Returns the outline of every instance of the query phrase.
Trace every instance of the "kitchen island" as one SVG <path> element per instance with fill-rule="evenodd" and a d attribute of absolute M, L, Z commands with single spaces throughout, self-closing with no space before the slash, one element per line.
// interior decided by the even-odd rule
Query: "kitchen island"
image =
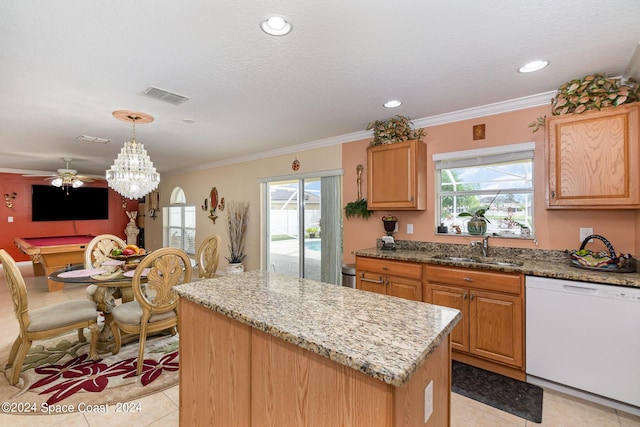
<path fill-rule="evenodd" d="M 254 271 L 190 283 L 174 288 L 180 296 L 180 425 L 269 426 L 437 426 L 450 425 L 450 351 L 449 334 L 462 316 L 457 310 L 261 271 Z"/>

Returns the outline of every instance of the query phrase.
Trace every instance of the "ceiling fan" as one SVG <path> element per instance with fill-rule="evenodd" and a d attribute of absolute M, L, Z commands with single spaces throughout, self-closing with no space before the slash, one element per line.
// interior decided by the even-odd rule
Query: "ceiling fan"
<path fill-rule="evenodd" d="M 97 176 L 78 175 L 77 170 L 69 168 L 69 164 L 72 160 L 71 158 L 65 157 L 61 159 L 66 163 L 65 168 L 57 169 L 57 172 L 49 174 L 43 175 L 32 174 L 22 176 L 37 177 L 48 177 L 47 180 L 51 180 L 53 186 L 66 188 L 70 187 L 75 188 L 81 187 L 86 182 L 93 182 L 97 179 L 105 179 Z"/>

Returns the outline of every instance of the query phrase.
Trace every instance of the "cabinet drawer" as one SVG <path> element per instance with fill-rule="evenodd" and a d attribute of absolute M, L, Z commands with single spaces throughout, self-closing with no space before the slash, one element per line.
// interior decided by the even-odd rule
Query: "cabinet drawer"
<path fill-rule="evenodd" d="M 471 288 L 475 288 L 509 293 L 517 295 L 521 294 L 522 290 L 522 275 L 513 273 L 499 273 L 472 269 L 432 266 L 428 265 L 425 269 L 426 279 L 431 283 L 442 283 L 456 285 Z"/>
<path fill-rule="evenodd" d="M 417 263 L 398 261 L 394 261 L 382 259 L 363 257 L 356 257 L 356 268 L 358 276 L 363 271 L 380 274 L 421 280 L 422 276 L 422 268 L 421 264 Z"/>

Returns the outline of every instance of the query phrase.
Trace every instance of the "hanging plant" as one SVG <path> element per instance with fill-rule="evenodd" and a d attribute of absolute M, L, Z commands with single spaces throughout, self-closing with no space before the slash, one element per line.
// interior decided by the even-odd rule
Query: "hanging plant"
<path fill-rule="evenodd" d="M 379 120 L 369 123 L 366 129 L 369 130 L 373 130 L 374 137 L 369 146 L 374 146 L 386 144 L 390 144 L 403 141 L 414 140 L 421 140 L 425 134 L 424 129 L 415 130 L 409 118 L 405 116 L 397 115 L 384 122 Z"/>
<path fill-rule="evenodd" d="M 345 217 L 349 219 L 350 218 L 361 217 L 367 220 L 373 213 L 373 211 L 367 209 L 367 200 L 362 198 L 354 202 L 348 202 L 344 209 L 345 213 Z"/>

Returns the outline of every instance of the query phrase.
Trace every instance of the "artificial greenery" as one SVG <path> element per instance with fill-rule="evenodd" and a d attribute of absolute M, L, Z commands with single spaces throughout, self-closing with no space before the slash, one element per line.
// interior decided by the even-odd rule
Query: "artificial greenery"
<path fill-rule="evenodd" d="M 397 115 L 385 121 L 379 120 L 369 123 L 366 129 L 369 130 L 373 130 L 374 137 L 369 146 L 373 146 L 396 143 L 397 142 L 412 140 L 421 140 L 425 134 L 424 129 L 414 130 L 409 118 L 405 116 Z"/>
<path fill-rule="evenodd" d="M 348 202 L 344 209 L 345 213 L 345 217 L 348 219 L 350 218 L 361 217 L 367 220 L 373 213 L 373 211 L 367 209 L 367 199 L 361 198 L 354 202 Z"/>
<path fill-rule="evenodd" d="M 575 79 L 560 86 L 555 97 L 552 101 L 552 114 L 557 115 L 570 113 L 574 113 L 578 114 L 588 110 L 596 109 L 597 110 L 612 106 L 616 106 L 640 100 L 640 86 L 632 81 L 628 81 L 624 85 L 620 79 L 607 78 L 601 73 L 586 76 L 582 79 Z"/>
<path fill-rule="evenodd" d="M 575 79 L 561 85 L 552 101 L 552 115 L 559 115 L 572 113 L 577 114 L 592 110 L 598 110 L 609 107 L 640 101 L 640 85 L 631 79 L 624 82 L 620 79 L 608 78 L 602 73 L 596 73 L 580 79 Z M 545 117 L 541 116 L 529 125 L 534 133 L 544 126 Z"/>

